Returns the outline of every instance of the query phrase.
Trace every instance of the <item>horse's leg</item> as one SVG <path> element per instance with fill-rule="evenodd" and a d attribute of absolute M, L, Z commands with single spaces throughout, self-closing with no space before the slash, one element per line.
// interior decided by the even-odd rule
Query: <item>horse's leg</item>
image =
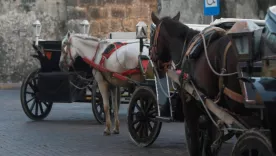
<path fill-rule="evenodd" d="M 183 111 L 185 118 L 185 125 L 186 141 L 187 141 L 186 143 L 188 146 L 189 155 L 192 156 L 201 156 L 201 152 L 199 136 L 199 118 L 200 114 L 199 111 L 200 111 L 197 107 L 194 99 L 188 102 L 186 100 L 186 95 L 182 93 L 181 100 L 182 98 L 183 107 Z"/>
<path fill-rule="evenodd" d="M 120 125 L 118 111 L 119 113 L 120 97 L 120 93 L 121 95 L 120 88 L 121 87 L 114 87 L 116 88 L 112 89 L 112 97 L 114 112 L 114 118 L 115 126 L 113 130 L 114 135 L 115 134 L 119 134 L 119 129 Z"/>
<path fill-rule="evenodd" d="M 109 96 L 109 94 L 108 83 L 104 81 L 100 81 L 99 83 L 98 81 L 98 86 L 101 94 L 102 96 L 104 106 L 105 118 L 106 122 L 106 126 L 104 130 L 104 135 L 110 135 L 110 130 L 111 124 L 110 113 Z"/>

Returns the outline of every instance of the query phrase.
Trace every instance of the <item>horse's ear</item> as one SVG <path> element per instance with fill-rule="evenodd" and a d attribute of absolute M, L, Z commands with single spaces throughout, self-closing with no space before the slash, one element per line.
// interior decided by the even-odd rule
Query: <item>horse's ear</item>
<path fill-rule="evenodd" d="M 156 16 L 154 12 L 152 12 L 151 15 L 152 20 L 155 25 L 157 26 L 158 25 L 160 21 L 158 17 Z"/>
<path fill-rule="evenodd" d="M 179 21 L 180 17 L 180 11 L 179 11 L 176 16 L 172 18 L 173 20 L 178 21 Z"/>

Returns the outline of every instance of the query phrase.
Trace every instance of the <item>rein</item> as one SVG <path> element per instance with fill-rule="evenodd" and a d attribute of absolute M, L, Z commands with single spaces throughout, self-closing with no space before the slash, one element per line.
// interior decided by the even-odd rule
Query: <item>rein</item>
<path fill-rule="evenodd" d="M 65 45 L 61 48 L 63 49 L 65 49 L 63 48 L 67 46 L 66 51 L 62 50 L 65 54 L 63 58 L 64 58 L 64 60 L 65 64 L 68 69 L 71 67 L 73 68 L 73 71 L 78 77 L 79 78 L 83 80 L 88 81 L 88 84 L 83 87 L 80 87 L 76 85 L 71 81 L 70 82 L 71 85 L 78 89 L 84 89 L 89 85 L 90 85 L 93 80 L 87 79 L 78 74 L 75 69 L 74 65 L 73 65 L 75 61 L 74 60 L 72 56 L 70 48 L 71 48 L 71 37 L 70 37 L 68 42 L 65 42 Z M 65 59 L 68 54 L 69 54 L 69 56 L 72 62 L 70 63 L 72 64 L 68 64 L 66 60 L 67 59 Z"/>
<path fill-rule="evenodd" d="M 151 59 L 155 62 L 156 62 L 158 67 L 165 67 L 164 68 L 164 69 L 166 72 L 169 68 L 171 64 L 172 60 L 171 60 L 168 62 L 163 62 L 158 59 L 158 50 L 157 52 L 158 39 L 160 31 L 161 26 L 162 24 L 162 20 L 159 25 L 157 27 L 156 32 L 154 38 L 154 42 L 152 46 L 152 51 L 150 55 Z M 161 63 L 161 66 L 160 65 Z"/>
<path fill-rule="evenodd" d="M 158 44 L 158 39 L 162 23 L 162 20 L 159 25 L 157 27 L 156 32 L 154 38 L 154 42 L 152 46 L 152 50 L 151 57 L 154 62 L 156 62 L 159 67 L 160 63 L 162 68 L 163 66 L 166 72 L 167 71 L 171 65 L 172 61 L 171 59 L 169 62 L 163 62 L 157 58 L 158 56 L 157 46 Z M 175 67 L 178 67 L 180 65 L 182 61 L 185 56 L 185 52 L 187 49 L 187 38 L 189 34 L 189 29 L 188 32 L 186 34 L 184 43 L 183 48 L 181 53 L 181 57 L 178 63 L 175 64 Z"/>

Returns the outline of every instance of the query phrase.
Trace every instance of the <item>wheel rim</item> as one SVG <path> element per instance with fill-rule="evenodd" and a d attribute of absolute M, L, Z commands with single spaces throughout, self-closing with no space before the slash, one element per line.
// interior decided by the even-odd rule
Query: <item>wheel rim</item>
<path fill-rule="evenodd" d="M 149 141 L 149 137 L 151 139 L 155 135 L 154 132 L 159 128 L 158 125 L 158 121 L 155 120 L 155 116 L 157 116 L 157 108 L 154 100 L 148 95 L 144 95 L 138 97 L 133 100 L 133 104 L 130 108 L 132 113 L 130 114 L 129 115 L 129 121 L 130 125 L 129 126 L 129 130 L 131 134 L 135 139 L 136 140 L 140 142 L 145 142 Z"/>
<path fill-rule="evenodd" d="M 95 99 L 96 97 L 95 101 L 96 99 L 95 104 L 95 110 L 97 111 L 96 114 L 97 112 L 97 117 L 104 122 L 105 122 L 105 115 L 103 106 L 103 102 L 102 97 L 98 89 L 96 89 L 96 94 Z"/>
<path fill-rule="evenodd" d="M 267 146 L 266 148 L 263 144 L 253 145 L 252 141 L 251 143 L 245 144 L 238 153 L 238 156 L 270 156 L 271 154 L 267 148 Z"/>
<path fill-rule="evenodd" d="M 274 156 L 270 141 L 269 140 L 266 136 L 257 131 L 250 131 L 246 132 L 240 137 L 235 145 L 233 150 L 233 154 L 236 156 Z"/>
<path fill-rule="evenodd" d="M 38 86 L 38 76 L 37 72 L 36 72 L 31 75 L 26 83 L 24 90 L 24 97 L 23 102 L 27 109 L 26 111 L 29 113 L 32 118 L 36 118 L 38 119 L 43 118 L 48 115 L 49 111 L 50 113 L 52 103 L 48 102 L 43 102 L 38 99 L 38 95 L 39 91 L 37 84 Z"/>
<path fill-rule="evenodd" d="M 95 116 L 98 121 L 98 122 L 103 123 L 104 123 L 106 119 L 105 118 L 105 114 L 103 105 L 103 100 L 100 92 L 98 88 L 96 88 L 95 91 L 95 95 L 93 99 L 94 100 L 93 105 L 93 111 Z M 114 115 L 111 102 L 111 97 L 109 98 L 110 106 L 110 115 L 112 119 Z"/>

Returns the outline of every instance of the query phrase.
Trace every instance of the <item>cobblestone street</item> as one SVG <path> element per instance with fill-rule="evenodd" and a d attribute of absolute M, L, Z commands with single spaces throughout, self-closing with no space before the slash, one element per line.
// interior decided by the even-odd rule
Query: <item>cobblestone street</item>
<path fill-rule="evenodd" d="M 1 141 L 0 146 L 0 156 L 56 156 L 77 156 L 75 155 L 84 156 L 142 156 L 189 156 L 185 149 L 184 130 L 183 123 L 164 123 L 160 135 L 154 144 L 147 148 L 139 148 L 132 143 L 128 134 L 126 123 L 126 117 L 127 105 L 121 105 L 120 113 L 121 125 L 121 131 L 119 135 L 103 136 L 103 132 L 104 126 L 97 123 L 94 119 L 90 104 L 86 103 L 60 104 L 54 104 L 50 115 L 43 121 L 35 122 L 30 120 L 24 113 L 21 107 L 20 101 L 19 90 L 0 90 L 0 100 L 1 106 L 0 121 L 0 137 Z M 231 144 L 224 145 L 221 152 L 220 156 L 229 155 L 231 150 Z"/>

